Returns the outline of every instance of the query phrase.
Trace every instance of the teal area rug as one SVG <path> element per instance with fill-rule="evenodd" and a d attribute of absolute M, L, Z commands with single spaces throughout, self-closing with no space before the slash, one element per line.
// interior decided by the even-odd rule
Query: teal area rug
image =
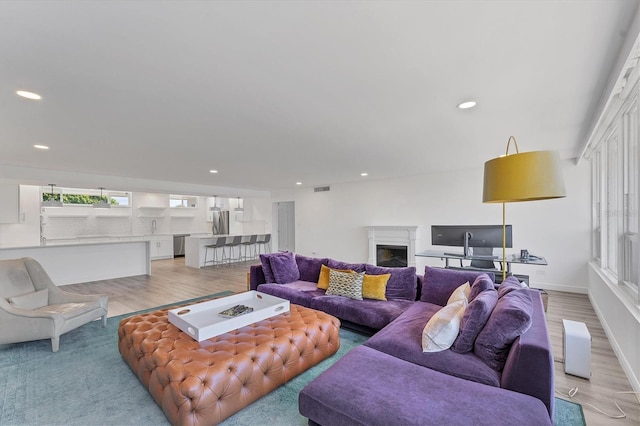
<path fill-rule="evenodd" d="M 120 320 L 132 314 L 109 318 L 107 328 L 102 328 L 101 321 L 94 321 L 62 336 L 58 353 L 51 352 L 50 340 L 45 340 L 8 345 L 0 345 L 0 425 L 137 425 L 169 425 L 166 417 L 121 357 L 117 346 L 118 338 L 117 331 Z M 308 421 L 298 413 L 298 394 L 302 388 L 352 348 L 365 342 L 368 337 L 342 328 L 340 332 L 341 344 L 338 353 L 308 370 L 274 391 L 227 419 L 222 425 L 229 426 L 268 424 L 281 426 L 306 425 Z M 556 426 L 581 426 L 585 424 L 581 405 L 560 400 L 556 398 Z M 171 305 L 194 302 L 203 298 L 199 298 Z M 212 297 L 232 294 L 227 292 L 208 296 Z"/>
<path fill-rule="evenodd" d="M 555 398 L 554 426 L 579 426 L 586 425 L 586 422 L 583 411 L 582 406 L 579 404 L 564 400 L 565 399 Z"/>

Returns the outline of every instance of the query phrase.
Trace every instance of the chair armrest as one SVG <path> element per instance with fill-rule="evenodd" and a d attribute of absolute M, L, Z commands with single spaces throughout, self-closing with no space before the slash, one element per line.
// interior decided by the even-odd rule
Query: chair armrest
<path fill-rule="evenodd" d="M 266 283 L 266 279 L 261 265 L 252 265 L 249 272 L 250 278 L 249 276 L 250 281 L 249 290 L 256 290 L 260 284 Z"/>
<path fill-rule="evenodd" d="M 3 299 L 0 299 L 0 317 L 3 321 L 7 319 L 13 320 L 21 318 L 46 319 L 51 319 L 55 322 L 63 320 L 61 314 L 46 312 L 38 312 L 34 310 L 20 308 L 16 307 L 10 303 Z"/>
<path fill-rule="evenodd" d="M 101 306 L 106 309 L 107 307 L 108 296 L 103 294 L 89 295 L 69 292 L 62 290 L 56 286 L 52 287 L 49 287 L 49 304 L 76 303 L 99 301 Z"/>

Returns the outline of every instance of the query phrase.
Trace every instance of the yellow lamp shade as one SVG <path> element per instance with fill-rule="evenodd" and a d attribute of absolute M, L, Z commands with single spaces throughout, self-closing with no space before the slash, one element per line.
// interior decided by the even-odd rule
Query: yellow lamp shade
<path fill-rule="evenodd" d="M 533 151 L 508 155 L 490 160 L 485 163 L 484 172 L 483 203 L 499 203 L 529 201 L 566 197 L 562 173 L 562 169 L 558 153 L 554 151 Z"/>

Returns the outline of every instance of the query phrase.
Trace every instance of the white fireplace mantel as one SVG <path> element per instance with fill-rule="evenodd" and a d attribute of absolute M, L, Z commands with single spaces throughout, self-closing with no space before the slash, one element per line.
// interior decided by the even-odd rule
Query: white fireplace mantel
<path fill-rule="evenodd" d="M 368 233 L 368 258 L 367 263 L 376 265 L 376 245 L 398 245 L 407 247 L 408 266 L 416 266 L 415 258 L 416 248 L 416 237 L 419 226 L 366 226 Z"/>

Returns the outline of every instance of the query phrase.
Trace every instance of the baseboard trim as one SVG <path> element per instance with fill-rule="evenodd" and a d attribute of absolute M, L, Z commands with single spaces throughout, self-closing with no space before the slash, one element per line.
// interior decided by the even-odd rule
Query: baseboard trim
<path fill-rule="evenodd" d="M 540 283 L 534 282 L 529 284 L 531 288 L 537 288 L 547 290 L 558 291 L 563 292 L 584 294 L 588 294 L 588 289 L 583 287 L 574 286 L 556 285 L 558 284 Z"/>
<path fill-rule="evenodd" d="M 620 347 L 602 312 L 599 307 L 594 297 L 589 293 L 589 299 L 600 322 L 612 348 L 634 391 L 640 392 L 640 381 L 638 377 L 636 377 L 632 368 Z"/>
<path fill-rule="evenodd" d="M 636 392 L 640 392 L 640 377 L 636 375 L 632 367 L 615 337 L 598 302 L 597 297 L 590 288 L 588 295 L 590 302 L 616 356 L 632 387 Z M 608 277 L 601 273 L 597 265 L 590 263 L 588 267 L 590 268 L 590 275 L 589 277 L 590 285 L 598 285 L 592 281 L 592 274 L 595 274 L 608 291 L 625 306 L 636 320 L 640 323 L 640 318 L 636 307 L 630 306 L 628 301 L 621 295 L 616 287 L 616 284 L 611 282 Z"/>

